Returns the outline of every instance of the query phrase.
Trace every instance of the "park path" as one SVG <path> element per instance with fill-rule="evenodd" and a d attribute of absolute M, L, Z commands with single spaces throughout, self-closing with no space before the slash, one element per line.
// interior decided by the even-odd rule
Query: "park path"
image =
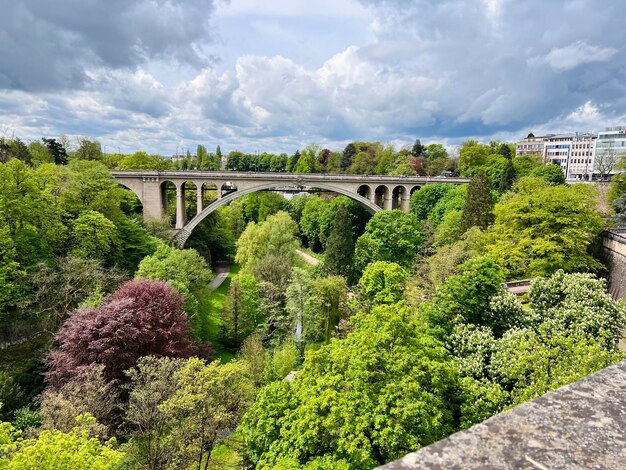
<path fill-rule="evenodd" d="M 302 258 L 309 264 L 314 266 L 318 266 L 321 262 L 316 258 L 300 250 L 296 250 L 297 254 Z"/>
<path fill-rule="evenodd" d="M 228 276 L 230 271 L 230 265 L 219 265 L 215 267 L 215 271 L 217 274 L 213 281 L 209 285 L 209 289 L 216 289 L 220 287 L 220 286 L 225 280 Z"/>

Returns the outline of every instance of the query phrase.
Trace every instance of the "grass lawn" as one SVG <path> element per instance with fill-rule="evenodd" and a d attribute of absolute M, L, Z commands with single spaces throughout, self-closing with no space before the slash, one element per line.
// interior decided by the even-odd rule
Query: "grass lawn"
<path fill-rule="evenodd" d="M 208 301 L 210 304 L 210 316 L 214 318 L 220 318 L 227 296 L 230 284 L 234 276 L 236 276 L 240 268 L 238 265 L 234 264 L 230 266 L 229 275 L 219 287 L 208 294 Z M 234 356 L 234 354 L 221 348 L 221 346 L 218 341 L 213 341 L 213 346 L 216 351 L 215 357 L 220 359 L 222 363 L 228 363 Z"/>

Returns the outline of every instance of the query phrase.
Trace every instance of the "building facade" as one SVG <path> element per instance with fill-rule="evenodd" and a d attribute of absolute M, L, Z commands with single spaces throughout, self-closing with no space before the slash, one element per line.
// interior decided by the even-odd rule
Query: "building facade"
<path fill-rule="evenodd" d="M 548 134 L 541 136 L 535 136 L 531 133 L 527 137 L 516 144 L 516 156 L 533 155 L 540 155 L 546 164 L 556 164 L 560 166 L 566 178 L 570 180 L 587 180 L 592 178 L 594 165 L 594 152 L 597 135 L 592 133 L 582 133 L 578 132 L 563 134 Z"/>
<path fill-rule="evenodd" d="M 619 127 L 607 127 L 605 131 L 598 132 L 598 135 L 593 158 L 593 173 L 600 179 L 607 179 L 610 175 L 615 173 L 614 167 L 621 157 L 626 156 L 626 125 Z"/>
<path fill-rule="evenodd" d="M 591 133 L 576 133 L 567 134 L 556 134 L 548 137 L 544 145 L 544 161 L 548 164 L 558 164 L 562 169 L 566 179 L 575 180 L 580 180 L 591 179 L 593 172 L 593 158 L 596 139 L 598 135 Z"/>
<path fill-rule="evenodd" d="M 516 143 L 516 156 L 539 155 L 544 156 L 544 146 L 545 140 L 550 136 L 536 136 L 530 132 L 526 138 Z"/>

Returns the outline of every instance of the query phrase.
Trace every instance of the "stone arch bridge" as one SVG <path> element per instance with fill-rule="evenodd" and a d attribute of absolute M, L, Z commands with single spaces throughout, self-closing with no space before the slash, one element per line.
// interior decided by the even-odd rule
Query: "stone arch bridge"
<path fill-rule="evenodd" d="M 244 172 L 171 171 L 148 170 L 150 171 L 115 171 L 111 172 L 117 182 L 133 191 L 143 205 L 144 219 L 162 219 L 167 213 L 167 190 L 176 191 L 176 208 L 175 239 L 179 245 L 183 246 L 194 228 L 207 216 L 220 207 L 244 195 L 259 191 L 270 190 L 292 190 L 305 191 L 313 189 L 327 190 L 350 197 L 372 213 L 382 210 L 400 209 L 406 212 L 409 208 L 409 200 L 412 193 L 427 184 L 438 183 L 459 184 L 468 183 L 469 179 L 448 177 L 383 176 L 369 175 L 263 173 Z M 188 222 L 185 203 L 187 191 L 195 191 L 197 214 Z M 211 201 L 206 201 L 210 194 Z"/>

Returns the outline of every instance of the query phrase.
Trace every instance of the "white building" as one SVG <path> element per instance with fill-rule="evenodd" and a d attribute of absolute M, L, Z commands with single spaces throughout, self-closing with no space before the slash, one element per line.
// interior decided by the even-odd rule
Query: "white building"
<path fill-rule="evenodd" d="M 575 180 L 590 179 L 593 172 L 593 155 L 597 136 L 592 133 L 576 133 L 566 134 L 558 134 L 550 136 L 546 141 L 544 147 L 544 160 L 547 164 L 552 163 L 560 165 L 566 178 Z"/>
<path fill-rule="evenodd" d="M 604 179 L 615 172 L 614 169 L 615 164 L 619 161 L 622 156 L 626 156 L 626 126 L 620 127 L 607 127 L 605 131 L 599 132 L 598 135 L 593 158 L 593 173 L 600 179 Z"/>
<path fill-rule="evenodd" d="M 591 133 L 581 133 L 577 132 L 565 134 L 549 134 L 541 136 L 535 136 L 531 133 L 527 137 L 516 144 L 516 156 L 533 155 L 540 155 L 546 164 L 559 164 L 566 178 L 573 180 L 590 179 L 593 172 L 593 159 L 595 143 L 597 136 Z"/>

